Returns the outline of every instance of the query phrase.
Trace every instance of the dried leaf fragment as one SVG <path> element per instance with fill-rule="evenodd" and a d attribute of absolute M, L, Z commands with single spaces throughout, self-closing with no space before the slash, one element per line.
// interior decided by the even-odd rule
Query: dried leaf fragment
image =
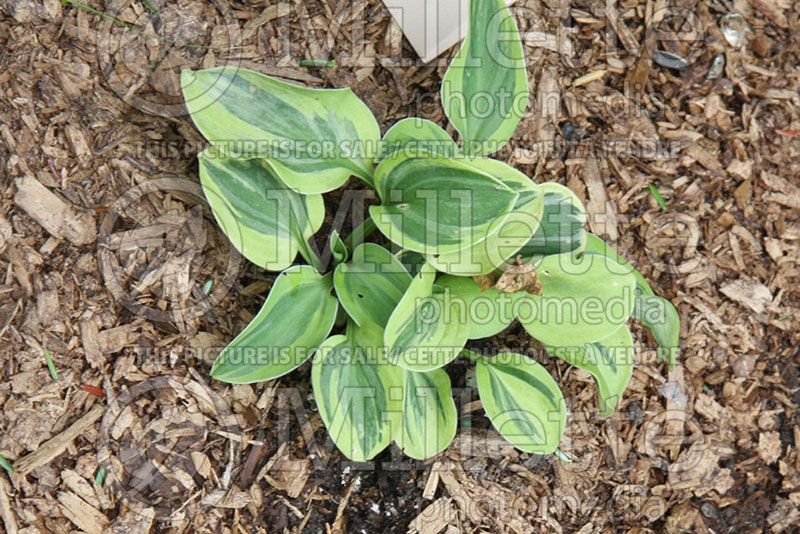
<path fill-rule="evenodd" d="M 524 290 L 531 294 L 541 295 L 542 287 L 535 266 L 531 264 L 522 263 L 521 257 L 518 256 L 514 263 L 507 265 L 505 271 L 494 285 L 494 288 L 505 293 L 512 293 Z"/>

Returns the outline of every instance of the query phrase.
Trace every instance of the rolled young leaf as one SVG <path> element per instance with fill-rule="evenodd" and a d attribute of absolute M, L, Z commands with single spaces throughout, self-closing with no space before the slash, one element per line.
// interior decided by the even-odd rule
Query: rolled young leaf
<path fill-rule="evenodd" d="M 515 310 L 518 318 L 527 332 L 547 345 L 560 346 L 581 345 L 602 339 L 613 333 L 629 319 L 633 309 L 635 285 L 633 274 L 618 274 L 619 269 L 610 269 L 602 256 L 591 254 L 578 255 L 572 254 L 560 254 L 546 257 L 536 265 L 538 277 L 542 284 L 541 295 L 523 294 L 515 303 Z"/>
<path fill-rule="evenodd" d="M 544 196 L 544 206 L 540 224 L 529 240 L 518 252 L 523 259 L 530 260 L 549 255 L 581 251 L 586 243 L 586 232 L 584 228 L 586 221 L 586 215 L 584 207 L 576 195 L 565 186 L 555 183 L 544 183 L 539 186 Z"/>
<path fill-rule="evenodd" d="M 328 338 L 319 349 L 314 357 L 312 371 L 312 386 L 320 415 L 333 441 L 346 457 L 354 461 L 368 461 L 378 454 L 391 442 L 401 408 L 400 400 L 403 384 L 403 371 L 387 362 L 382 343 L 382 330 L 371 323 L 361 328 L 350 322 L 346 335 L 338 335 Z"/>
<path fill-rule="evenodd" d="M 383 328 L 411 282 L 411 276 L 396 257 L 389 251 L 379 245 L 372 243 L 365 243 L 353 250 L 353 259 L 349 262 L 340 264 L 336 269 L 334 276 L 334 286 L 340 302 L 351 318 L 358 325 L 373 323 Z"/>
<path fill-rule="evenodd" d="M 532 359 L 516 353 L 501 353 L 494 357 L 476 357 L 476 375 L 480 399 L 489 418 L 496 430 L 513 445 L 523 451 L 540 454 L 552 454 L 557 448 L 566 424 L 566 409 L 562 393 L 546 369 Z"/>
<path fill-rule="evenodd" d="M 376 166 L 387 157 L 394 157 L 406 150 L 417 150 L 421 149 L 429 152 L 436 153 L 451 158 L 458 154 L 458 147 L 456 143 L 445 130 L 432 121 L 420 118 L 407 118 L 399 121 L 395 124 L 385 133 L 380 145 L 379 151 L 375 158 Z"/>
<path fill-rule="evenodd" d="M 634 348 L 632 335 L 626 325 L 622 325 L 616 332 L 601 340 L 579 346 L 552 347 L 547 345 L 547 351 L 553 356 L 560 358 L 577 367 L 586 370 L 594 377 L 597 389 L 598 404 L 602 417 L 609 417 L 613 414 L 617 404 L 627 386 L 632 375 L 633 369 Z"/>
<path fill-rule="evenodd" d="M 193 71 L 186 70 L 181 72 L 181 85 L 188 110 L 197 128 L 214 145 L 229 156 L 242 159 L 265 158 L 289 187 L 303 193 L 322 193 L 341 187 L 352 174 L 372 184 L 373 162 L 380 136 L 379 126 L 370 111 L 350 89 L 309 89 L 290 84 L 250 70 L 229 66 Z"/>
<path fill-rule="evenodd" d="M 250 383 L 277 378 L 295 369 L 308 359 L 327 336 L 333 326 L 339 304 L 332 294 L 332 274 L 323 276 L 310 266 L 303 265 L 289 268 L 277 276 L 268 296 L 261 309 L 248 325 L 218 356 L 211 370 L 212 377 L 228 383 Z"/>
<path fill-rule="evenodd" d="M 487 158 L 462 158 L 460 160 L 491 175 L 520 195 L 508 218 L 496 221 L 497 229 L 493 226 L 487 230 L 488 238 L 470 247 L 450 253 L 427 256 L 427 260 L 441 272 L 463 276 L 476 276 L 489 273 L 502 268 L 509 259 L 515 256 L 537 230 L 544 211 L 544 193 L 540 187 L 525 175 L 503 162 Z"/>
<path fill-rule="evenodd" d="M 444 293 L 434 293 L 433 283 L 436 271 L 428 264 L 424 264 L 419 274 L 414 276 L 411 283 L 390 317 L 385 329 L 384 342 L 389 351 L 389 359 L 392 363 L 410 371 L 427 372 L 445 365 L 457 357 L 468 338 L 468 322 L 463 316 L 464 310 L 459 308 L 455 302 L 447 302 Z"/>
<path fill-rule="evenodd" d="M 449 66 L 442 83 L 442 105 L 450 121 L 462 136 L 462 152 L 467 155 L 486 155 L 498 151 L 510 138 L 517 126 L 528 103 L 529 93 L 525 61 L 519 32 L 512 13 L 503 0 L 470 0 L 469 5 L 469 25 L 466 37 L 458 53 Z"/>
<path fill-rule="evenodd" d="M 402 412 L 400 428 L 396 432 L 395 441 L 405 454 L 414 459 L 425 460 L 439 453 L 449 445 L 455 436 L 457 428 L 457 413 L 451 390 L 451 383 L 448 375 L 442 368 L 426 373 L 404 370 L 403 375 L 403 389 Z"/>
<path fill-rule="evenodd" d="M 674 368 L 679 344 L 680 332 L 680 317 L 674 305 L 666 299 L 655 295 L 648 283 L 640 273 L 601 239 L 593 234 L 587 234 L 587 241 L 586 252 L 604 255 L 621 266 L 623 271 L 631 272 L 636 280 L 636 296 L 634 305 L 633 316 L 640 320 L 651 331 L 659 346 L 658 357 L 666 359 L 670 370 Z"/>
<path fill-rule="evenodd" d="M 310 263 L 313 254 L 308 247 L 308 240 L 322 226 L 325 210 L 322 196 L 318 194 L 302 195 L 290 189 L 281 181 L 267 162 L 258 159 L 240 160 L 227 157 L 214 148 L 210 147 L 198 155 L 200 182 L 217 222 L 239 252 L 256 265 L 271 270 L 281 271 L 291 265 L 299 250 Z"/>
<path fill-rule="evenodd" d="M 334 268 L 335 267 L 346 261 L 349 255 L 349 252 L 346 245 L 339 235 L 338 231 L 334 229 L 331 231 L 329 243 Z"/>
<path fill-rule="evenodd" d="M 376 169 L 375 185 L 382 204 L 370 207 L 370 214 L 377 228 L 389 239 L 403 248 L 427 254 L 438 254 L 452 252 L 471 246 L 487 238 L 491 231 L 498 231 L 503 220 L 507 218 L 519 198 L 519 194 L 489 174 L 456 159 L 449 159 L 431 152 L 406 150 L 398 156 L 385 159 Z"/>

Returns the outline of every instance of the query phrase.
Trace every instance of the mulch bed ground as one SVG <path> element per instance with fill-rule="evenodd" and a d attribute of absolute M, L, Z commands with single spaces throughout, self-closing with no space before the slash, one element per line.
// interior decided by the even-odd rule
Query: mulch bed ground
<path fill-rule="evenodd" d="M 653 338 L 636 324 L 637 368 L 615 416 L 598 418 L 591 376 L 544 355 L 539 358 L 561 384 L 571 413 L 562 447 L 573 463 L 524 454 L 505 446 L 483 416 L 464 364 L 451 369 L 463 425 L 452 447 L 428 463 L 410 462 L 391 448 L 370 465 L 348 463 L 330 443 L 310 396 L 308 367 L 275 382 L 234 388 L 208 378 L 214 355 L 256 313 L 274 277 L 238 257 L 201 204 L 195 156 L 205 144 L 179 106 L 178 71 L 232 63 L 315 87 L 353 87 L 386 129 L 400 117 L 423 116 L 445 126 L 437 92 L 446 64 L 420 65 L 387 10 L 377 0 L 110 2 L 87 1 L 87 6 L 139 29 L 134 31 L 86 9 L 52 0 L 9 0 L 0 5 L 0 334 L 0 453 L 16 467 L 15 474 L 0 473 L 0 517 L 8 533 L 285 532 L 570 532 L 754 532 L 800 532 L 800 349 L 800 4 L 786 0 L 683 1 L 610 4 L 517 1 L 514 8 L 526 41 L 532 103 L 512 141 L 499 155 L 537 181 L 559 181 L 587 201 L 591 230 L 603 236 L 640 269 L 657 293 L 672 300 L 683 318 L 679 365 L 670 373 L 655 355 Z M 726 41 L 719 19 L 735 9 L 747 24 L 745 44 L 737 50 Z M 688 59 L 689 68 L 676 71 L 651 60 L 657 48 Z M 532 348 L 524 331 L 512 325 L 496 346 Z M 334 58 L 335 68 L 300 68 L 298 59 Z M 669 207 L 662 211 L 647 184 L 656 185 Z M 720 54 L 726 63 L 717 77 L 708 74 Z M 44 355 L 50 355 L 60 376 L 52 379 Z"/>

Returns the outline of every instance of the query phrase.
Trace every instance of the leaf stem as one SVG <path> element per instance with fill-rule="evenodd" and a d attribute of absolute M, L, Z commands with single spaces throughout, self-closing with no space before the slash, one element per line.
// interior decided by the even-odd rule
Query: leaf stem
<path fill-rule="evenodd" d="M 466 358 L 475 362 L 479 361 L 482 357 L 481 355 L 472 351 L 468 349 L 464 348 L 462 351 L 461 355 Z"/>
<path fill-rule="evenodd" d="M 325 269 L 325 265 L 323 263 L 321 259 L 310 247 L 305 239 L 299 239 L 298 241 L 300 246 L 299 248 L 299 252 L 304 259 L 313 267 L 320 273 L 323 273 Z"/>
<path fill-rule="evenodd" d="M 358 225 L 344 241 L 347 248 L 352 251 L 356 247 L 362 243 L 376 228 L 376 226 L 372 218 L 368 216 L 359 226 Z"/>

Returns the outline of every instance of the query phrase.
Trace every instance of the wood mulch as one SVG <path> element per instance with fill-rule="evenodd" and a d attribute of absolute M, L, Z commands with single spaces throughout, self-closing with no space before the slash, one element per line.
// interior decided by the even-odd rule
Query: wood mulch
<path fill-rule="evenodd" d="M 86 0 L 88 6 L 140 29 L 138 33 L 88 11 L 56 0 L 7 0 L 0 5 L 0 328 L 0 453 L 16 467 L 15 474 L 0 473 L 0 521 L 10 534 L 193 532 L 417 532 L 426 534 L 468 532 L 669 532 L 779 533 L 800 530 L 800 349 L 800 4 L 786 0 L 681 1 L 668 12 L 664 1 L 608 3 L 520 0 L 514 5 L 526 42 L 533 102 L 511 143 L 499 154 L 534 179 L 563 182 L 587 202 L 591 229 L 613 243 L 680 312 L 683 326 L 679 364 L 671 373 L 656 359 L 653 338 L 635 323 L 638 367 L 615 416 L 599 419 L 590 375 L 542 355 L 569 400 L 570 421 L 562 446 L 572 463 L 523 454 L 502 444 L 485 418 L 462 365 L 451 370 L 464 423 L 452 447 L 429 463 L 409 463 L 392 448 L 370 466 L 347 462 L 330 444 L 310 396 L 307 366 L 280 381 L 232 388 L 208 378 L 214 355 L 256 312 L 275 275 L 250 266 L 232 250 L 198 197 L 195 157 L 204 142 L 180 108 L 178 71 L 231 63 L 318 87 L 353 87 L 385 128 L 402 117 L 419 115 L 445 125 L 437 92 L 446 64 L 421 66 L 386 9 L 376 0 L 130 2 Z M 748 27 L 742 49 L 727 44 L 719 20 L 732 9 L 742 14 Z M 657 38 L 661 49 L 688 59 L 688 70 L 672 70 L 652 61 Z M 523 349 L 532 347 L 521 329 L 512 327 L 496 344 Z M 297 60 L 332 57 L 338 65 L 331 69 L 297 67 Z M 707 76 L 719 54 L 726 60 L 720 77 Z M 647 184 L 656 186 L 669 207 L 662 211 Z M 46 354 L 53 358 L 58 381 L 48 371 Z"/>

